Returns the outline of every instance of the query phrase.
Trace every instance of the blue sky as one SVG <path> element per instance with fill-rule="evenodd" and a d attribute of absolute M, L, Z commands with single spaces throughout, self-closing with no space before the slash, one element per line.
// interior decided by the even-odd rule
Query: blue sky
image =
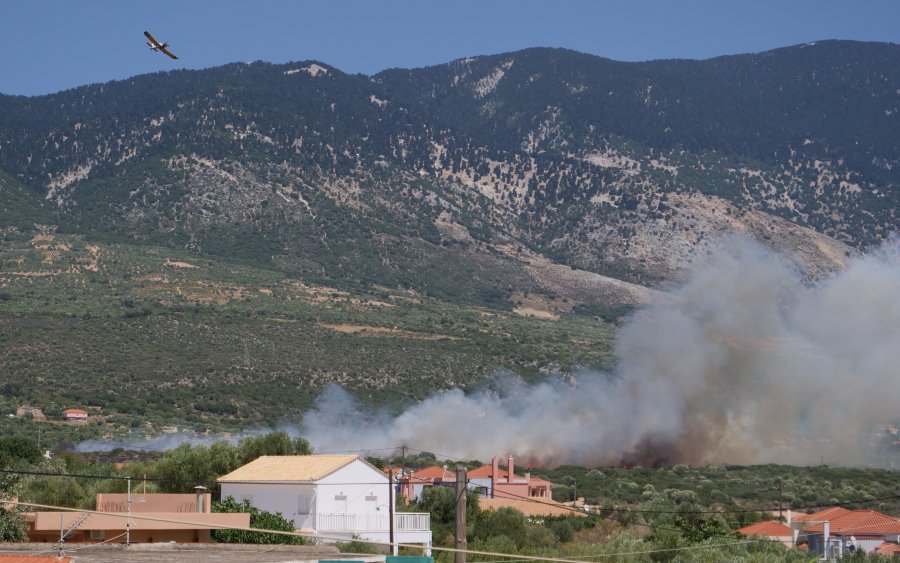
<path fill-rule="evenodd" d="M 210 67 L 238 61 L 262 60 L 279 63 L 317 58 L 348 72 L 371 74 L 386 68 L 428 66 L 467 56 L 504 52 L 534 46 L 564 47 L 625 61 L 665 58 L 700 58 L 759 51 L 822 39 L 849 39 L 900 43 L 900 0 L 742 0 L 632 0 L 628 1 L 580 0 L 444 0 L 291 1 L 283 0 L 139 0 L 0 0 L 0 31 L 5 49 L 0 61 L 0 93 L 34 95 L 161 70 Z M 146 49 L 142 32 L 147 29 L 170 46 L 181 58 L 176 62 Z"/>

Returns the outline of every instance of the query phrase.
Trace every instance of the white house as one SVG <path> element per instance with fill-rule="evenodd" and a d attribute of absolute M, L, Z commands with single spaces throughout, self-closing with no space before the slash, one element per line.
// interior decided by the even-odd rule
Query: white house
<path fill-rule="evenodd" d="M 308 455 L 304 456 L 263 456 L 218 479 L 222 499 L 232 497 L 239 502 L 246 500 L 259 509 L 270 512 L 280 512 L 285 518 L 293 521 L 296 529 L 312 532 L 324 542 L 349 540 L 355 537 L 389 544 L 390 482 L 385 474 L 356 455 Z M 398 552 L 396 544 L 422 544 L 427 556 L 431 551 L 430 515 L 426 513 L 394 513 L 394 553 Z"/>

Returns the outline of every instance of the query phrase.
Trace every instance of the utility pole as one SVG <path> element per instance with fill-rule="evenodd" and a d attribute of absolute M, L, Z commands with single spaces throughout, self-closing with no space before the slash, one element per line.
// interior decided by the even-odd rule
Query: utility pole
<path fill-rule="evenodd" d="M 63 548 L 63 544 L 65 536 L 64 531 L 64 515 L 62 512 L 60 515 L 60 537 L 58 551 L 58 555 L 61 559 L 64 555 Z"/>
<path fill-rule="evenodd" d="M 398 554 L 395 540 L 394 517 L 394 470 L 391 466 L 388 473 L 389 477 L 389 542 L 392 555 L 396 556 Z"/>
<path fill-rule="evenodd" d="M 130 546 L 130 535 L 131 513 L 131 477 L 126 477 L 127 485 L 127 509 L 126 532 L 126 546 Z"/>
<path fill-rule="evenodd" d="M 456 507 L 455 546 L 458 551 L 454 553 L 454 563 L 466 563 L 466 555 L 465 551 L 467 548 L 466 525 L 467 478 L 467 469 L 464 467 L 457 467 L 456 480 L 456 488 L 457 502 Z"/>
<path fill-rule="evenodd" d="M 780 478 L 780 485 L 779 508 L 779 521 L 783 521 L 783 499 L 784 487 L 783 478 Z"/>

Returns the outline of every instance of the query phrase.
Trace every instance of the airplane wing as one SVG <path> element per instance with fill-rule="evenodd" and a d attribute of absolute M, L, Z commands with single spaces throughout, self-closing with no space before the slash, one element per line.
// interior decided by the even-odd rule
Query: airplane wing
<path fill-rule="evenodd" d="M 178 59 L 178 57 L 169 51 L 166 47 L 161 46 L 160 45 L 159 50 L 168 56 L 173 59 Z"/>
<path fill-rule="evenodd" d="M 147 31 L 145 31 L 144 34 L 153 44 L 153 45 L 157 47 L 161 47 L 161 44 Z"/>

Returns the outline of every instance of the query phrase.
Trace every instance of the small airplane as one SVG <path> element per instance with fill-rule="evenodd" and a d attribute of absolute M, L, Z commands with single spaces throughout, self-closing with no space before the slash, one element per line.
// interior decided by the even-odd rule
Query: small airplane
<path fill-rule="evenodd" d="M 169 51 L 167 48 L 169 44 L 167 43 L 159 43 L 148 31 L 144 31 L 144 35 L 150 40 L 146 43 L 151 50 L 151 51 L 158 52 L 160 51 L 168 56 L 173 59 L 178 59 L 178 57 Z"/>

